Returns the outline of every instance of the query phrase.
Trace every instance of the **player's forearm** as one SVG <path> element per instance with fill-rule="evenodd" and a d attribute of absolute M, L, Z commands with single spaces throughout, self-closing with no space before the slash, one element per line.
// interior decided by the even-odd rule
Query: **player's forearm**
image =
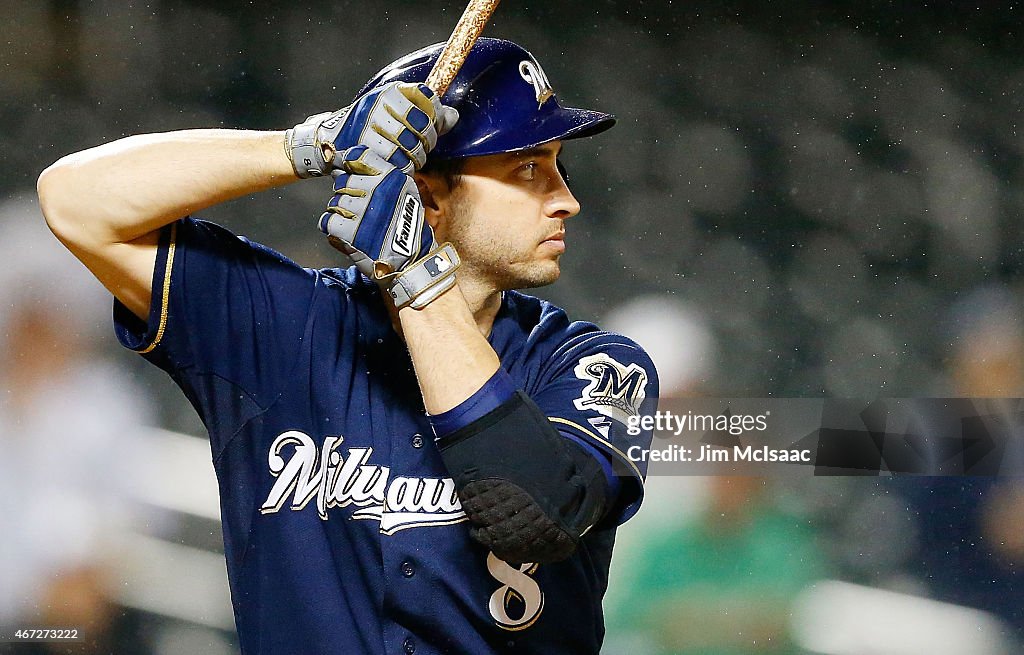
<path fill-rule="evenodd" d="M 453 480 L 463 508 L 473 527 L 470 535 L 499 558 L 509 563 L 562 561 L 574 552 L 581 537 L 601 519 L 610 501 L 610 490 L 600 459 L 558 433 L 540 407 L 520 389 L 507 372 L 499 370 L 500 360 L 479 327 L 458 284 L 420 310 L 402 309 L 399 315 L 443 462 Z"/>
<path fill-rule="evenodd" d="M 479 328 L 457 284 L 450 290 L 419 311 L 407 307 L 399 311 L 399 316 L 403 331 L 418 379 L 427 412 L 432 415 L 437 415 L 456 407 L 475 393 L 493 376 L 500 363 L 498 357 Z"/>
<path fill-rule="evenodd" d="M 133 136 L 64 157 L 43 172 L 38 184 L 41 206 L 51 228 L 65 241 L 95 243 L 127 243 L 183 216 L 240 196 L 288 183 L 297 179 L 283 146 L 284 133 L 217 129 L 193 130 Z"/>

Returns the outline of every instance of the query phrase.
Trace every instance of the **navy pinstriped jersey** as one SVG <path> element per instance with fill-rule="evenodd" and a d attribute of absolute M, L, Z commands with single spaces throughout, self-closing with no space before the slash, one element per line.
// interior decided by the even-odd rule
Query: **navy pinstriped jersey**
<path fill-rule="evenodd" d="M 629 437 L 621 421 L 657 396 L 657 377 L 648 356 L 631 341 L 582 322 L 570 322 L 562 310 L 530 296 L 507 291 L 489 340 L 514 381 L 539 405 L 561 432 L 589 442 L 610 458 L 623 480 L 617 503 L 604 522 L 588 533 L 572 558 L 556 564 L 509 566 L 469 538 L 466 519 L 435 446 L 407 351 L 392 328 L 376 287 L 352 269 L 305 270 L 275 252 L 203 221 L 185 219 L 163 229 L 154 279 L 150 317 L 146 324 L 115 303 L 116 328 L 120 341 L 169 373 L 188 397 L 208 428 L 219 485 L 229 584 L 242 650 L 246 655 L 267 654 L 597 653 L 603 634 L 601 601 L 606 585 L 615 527 L 639 507 L 644 472 L 623 455 L 631 445 L 648 446 L 650 434 Z"/>

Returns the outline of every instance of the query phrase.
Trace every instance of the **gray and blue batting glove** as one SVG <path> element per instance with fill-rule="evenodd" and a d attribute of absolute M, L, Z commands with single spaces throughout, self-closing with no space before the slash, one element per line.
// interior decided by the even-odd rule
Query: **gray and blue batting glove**
<path fill-rule="evenodd" d="M 458 119 L 458 111 L 442 104 L 436 94 L 424 84 L 393 82 L 367 92 L 348 108 L 315 115 L 286 132 L 285 148 L 299 178 L 325 176 L 340 167 L 342 154 L 350 148 L 361 145 L 365 146 L 402 172 L 410 174 L 425 165 L 428 152 L 436 145 L 438 137 L 451 129 Z"/>
<path fill-rule="evenodd" d="M 423 207 L 415 181 L 400 169 L 366 146 L 360 145 L 348 149 L 336 157 L 339 167 L 334 173 L 334 193 L 319 221 L 319 227 L 334 247 L 346 255 L 364 275 L 375 281 L 388 293 L 399 309 L 408 305 L 420 309 L 454 285 L 460 258 L 452 245 L 437 245 L 430 225 L 425 222 Z"/>

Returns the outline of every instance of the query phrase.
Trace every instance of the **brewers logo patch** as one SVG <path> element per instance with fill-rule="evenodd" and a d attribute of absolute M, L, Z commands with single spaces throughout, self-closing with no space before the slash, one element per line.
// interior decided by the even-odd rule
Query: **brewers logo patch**
<path fill-rule="evenodd" d="M 635 363 L 624 365 L 606 354 L 600 353 L 581 358 L 574 370 L 575 377 L 588 382 L 580 398 L 573 401 L 576 409 L 595 411 L 625 424 L 628 418 L 639 414 L 641 405 L 645 399 L 645 392 L 648 379 L 647 372 Z"/>

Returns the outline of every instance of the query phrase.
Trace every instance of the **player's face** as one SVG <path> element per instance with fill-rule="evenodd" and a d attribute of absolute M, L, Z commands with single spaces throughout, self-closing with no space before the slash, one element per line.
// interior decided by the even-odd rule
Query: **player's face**
<path fill-rule="evenodd" d="M 559 260 L 566 249 L 566 220 L 579 212 L 580 206 L 560 173 L 557 159 L 562 143 L 555 141 L 526 151 L 468 158 L 461 173 L 461 182 L 453 189 L 444 227 L 438 237 L 452 242 L 462 257 L 464 271 L 486 280 L 497 289 L 528 288 L 553 283 L 560 275 Z"/>

